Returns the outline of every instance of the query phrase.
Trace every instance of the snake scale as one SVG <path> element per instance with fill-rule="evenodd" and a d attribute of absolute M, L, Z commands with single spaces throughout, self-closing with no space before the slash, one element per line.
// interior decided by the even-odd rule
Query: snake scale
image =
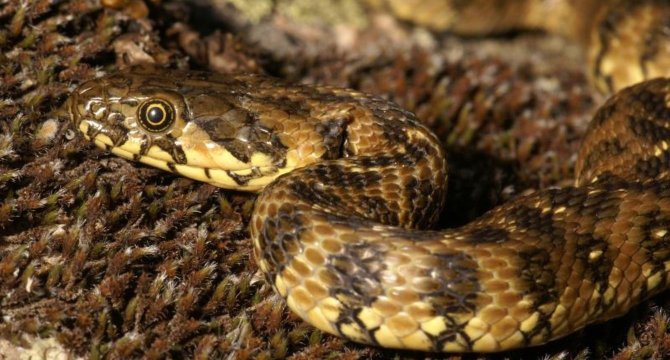
<path fill-rule="evenodd" d="M 445 198 L 447 167 L 444 151 L 436 137 L 409 112 L 386 100 L 347 89 L 293 85 L 259 75 L 222 75 L 185 71 L 132 69 L 82 83 L 64 104 L 75 126 L 96 145 L 122 157 L 225 188 L 260 192 L 250 223 L 255 258 L 266 277 L 295 313 L 321 330 L 358 342 L 386 347 L 455 352 L 491 352 L 546 343 L 594 323 L 622 315 L 639 302 L 667 288 L 670 281 L 670 179 L 670 79 L 651 79 L 619 91 L 598 110 L 584 138 L 577 162 L 575 186 L 527 193 L 494 209 L 463 227 L 439 231 L 427 230 L 435 222 Z M 631 66 L 644 79 L 654 74 L 640 68 L 656 55 L 648 50 Z M 614 74 L 608 51 L 598 56 L 600 74 Z M 607 87 L 624 88 L 618 77 L 601 76 Z M 596 29 L 600 34 L 613 29 L 611 20 Z"/>

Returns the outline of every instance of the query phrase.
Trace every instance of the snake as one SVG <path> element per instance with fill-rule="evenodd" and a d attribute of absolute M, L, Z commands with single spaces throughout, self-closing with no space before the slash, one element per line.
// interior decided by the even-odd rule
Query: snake
<path fill-rule="evenodd" d="M 410 112 L 380 97 L 344 88 L 295 84 L 259 74 L 222 74 L 183 70 L 131 68 L 80 83 L 63 104 L 72 123 L 85 138 L 115 155 L 218 187 L 259 193 L 249 222 L 254 257 L 262 273 L 291 310 L 318 329 L 355 342 L 390 348 L 452 352 L 493 352 L 540 345 L 578 331 L 588 325 L 621 316 L 637 304 L 669 287 L 670 261 L 670 78 L 634 79 L 635 85 L 623 86 L 598 109 L 588 127 L 576 161 L 574 185 L 524 193 L 460 227 L 433 230 L 446 196 L 447 159 L 439 139 Z M 607 55 L 602 55 L 601 64 L 612 64 Z M 620 81 L 614 78 L 604 83 L 614 86 Z"/>

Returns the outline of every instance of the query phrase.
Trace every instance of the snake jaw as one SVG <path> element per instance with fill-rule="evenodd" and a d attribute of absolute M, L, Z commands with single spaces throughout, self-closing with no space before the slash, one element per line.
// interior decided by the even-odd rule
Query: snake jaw
<path fill-rule="evenodd" d="M 232 97 L 220 96 L 216 91 L 204 92 L 197 86 L 179 86 L 164 85 L 165 79 L 158 75 L 136 76 L 121 73 L 83 82 L 71 95 L 64 106 L 78 130 L 99 147 L 126 158 L 221 187 L 250 191 L 258 191 L 277 176 L 294 168 L 297 162 L 294 157 L 287 161 L 287 149 L 273 130 L 261 122 L 252 111 L 243 106 L 253 106 L 245 96 L 239 95 Z M 142 105 L 155 100 L 172 107 L 175 122 L 165 131 L 157 132 L 150 131 L 140 121 Z M 198 85 L 201 80 L 187 73 L 188 80 Z M 216 106 L 203 106 L 200 104 L 212 102 L 212 98 L 219 99 Z M 199 112 L 193 113 L 189 102 L 193 103 Z"/>

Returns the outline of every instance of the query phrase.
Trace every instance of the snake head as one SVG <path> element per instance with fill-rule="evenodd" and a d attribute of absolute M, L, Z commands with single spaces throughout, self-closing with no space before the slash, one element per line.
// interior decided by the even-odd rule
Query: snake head
<path fill-rule="evenodd" d="M 167 70 L 133 69 L 84 82 L 72 93 L 64 106 L 77 129 L 96 145 L 117 155 L 221 187 L 257 191 L 277 176 L 292 169 L 299 154 L 308 153 L 298 146 L 309 147 L 311 143 L 303 141 L 297 145 L 295 140 L 291 142 L 287 123 L 292 117 L 276 109 L 276 105 L 265 105 L 265 97 L 255 93 L 259 79 L 252 77 L 239 77 Z"/>
<path fill-rule="evenodd" d="M 165 87 L 161 79 L 139 77 L 121 73 L 87 81 L 81 84 L 71 95 L 65 105 L 72 121 L 87 139 L 94 141 L 99 147 L 118 152 L 120 155 L 137 160 L 137 156 L 144 156 L 154 144 L 171 153 L 164 161 L 184 162 L 183 154 L 175 153 L 175 140 L 181 136 L 188 121 L 188 107 L 180 94 Z"/>

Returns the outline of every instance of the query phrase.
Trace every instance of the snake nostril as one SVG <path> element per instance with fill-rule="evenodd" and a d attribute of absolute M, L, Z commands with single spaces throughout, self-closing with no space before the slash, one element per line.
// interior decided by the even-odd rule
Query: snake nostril
<path fill-rule="evenodd" d="M 87 110 L 92 115 L 94 119 L 99 120 L 101 120 L 106 117 L 108 112 L 107 107 L 104 103 L 97 101 L 91 101 L 89 106 Z"/>
<path fill-rule="evenodd" d="M 106 118 L 107 122 L 110 124 L 123 124 L 126 118 L 122 113 L 118 112 L 111 112 Z"/>

